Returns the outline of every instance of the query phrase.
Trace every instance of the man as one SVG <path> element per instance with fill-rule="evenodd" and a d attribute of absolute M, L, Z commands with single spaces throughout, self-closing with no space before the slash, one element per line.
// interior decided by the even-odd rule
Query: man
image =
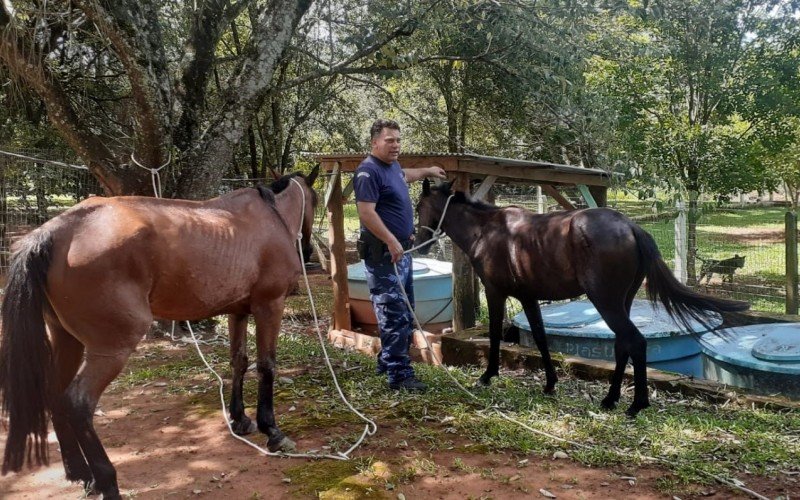
<path fill-rule="evenodd" d="M 404 301 L 395 267 L 412 306 L 414 302 L 413 289 L 412 260 L 410 254 L 403 254 L 404 250 L 410 248 L 414 229 L 413 210 L 407 184 L 425 177 L 446 178 L 444 170 L 436 166 L 414 169 L 402 169 L 397 161 L 400 151 L 400 127 L 396 121 L 379 119 L 374 122 L 370 130 L 371 153 L 359 166 L 355 174 L 354 187 L 361 226 L 361 236 L 359 240 L 359 255 L 364 259 L 368 285 L 379 328 L 382 347 L 378 360 L 378 373 L 387 373 L 389 385 L 394 390 L 424 391 L 428 388 L 416 378 L 410 361 L 409 350 L 414 328 L 413 317 Z"/>

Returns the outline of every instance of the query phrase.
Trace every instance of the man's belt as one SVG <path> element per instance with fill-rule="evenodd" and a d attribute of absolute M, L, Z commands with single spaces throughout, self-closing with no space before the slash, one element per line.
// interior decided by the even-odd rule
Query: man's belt
<path fill-rule="evenodd" d="M 372 264 L 378 264 L 391 262 L 391 255 L 389 254 L 388 247 L 383 241 L 369 231 L 362 229 L 357 244 L 358 254 L 360 258 Z M 399 241 L 404 251 L 409 249 L 414 245 L 411 237 Z"/>

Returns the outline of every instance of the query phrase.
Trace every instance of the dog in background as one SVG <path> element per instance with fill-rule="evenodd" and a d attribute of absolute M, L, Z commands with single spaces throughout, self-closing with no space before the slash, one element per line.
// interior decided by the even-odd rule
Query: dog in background
<path fill-rule="evenodd" d="M 722 275 L 722 282 L 732 282 L 735 270 L 743 268 L 745 262 L 745 256 L 740 256 L 736 253 L 733 257 L 719 260 L 715 259 L 705 259 L 698 257 L 702 262 L 701 271 L 698 282 L 702 283 L 703 278 L 706 278 L 706 284 L 708 284 L 715 273 Z"/>

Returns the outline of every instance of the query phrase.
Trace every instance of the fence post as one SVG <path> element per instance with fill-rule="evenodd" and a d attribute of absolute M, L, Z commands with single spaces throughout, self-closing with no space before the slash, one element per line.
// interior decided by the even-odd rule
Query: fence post
<path fill-rule="evenodd" d="M 688 240 L 687 229 L 687 215 L 684 201 L 677 201 L 676 206 L 678 211 L 678 215 L 675 221 L 674 244 L 675 248 L 674 275 L 681 283 L 686 284 L 688 275 L 687 270 Z"/>
<path fill-rule="evenodd" d="M 452 273 L 453 277 L 453 330 L 459 331 L 476 326 L 476 311 L 479 306 L 476 299 L 474 271 L 466 254 L 454 245 L 452 251 L 453 257 Z M 461 172 L 456 174 L 456 178 L 454 182 L 454 189 L 470 193 L 470 178 L 468 173 Z"/>
<path fill-rule="evenodd" d="M 798 314 L 798 261 L 797 214 L 792 211 L 786 213 L 785 218 L 786 264 L 786 314 L 790 314 L 794 315 Z"/>
<path fill-rule="evenodd" d="M 537 211 L 540 215 L 541 214 L 545 213 L 545 205 L 544 194 L 543 196 L 541 185 L 537 185 L 536 187 L 537 197 Z"/>

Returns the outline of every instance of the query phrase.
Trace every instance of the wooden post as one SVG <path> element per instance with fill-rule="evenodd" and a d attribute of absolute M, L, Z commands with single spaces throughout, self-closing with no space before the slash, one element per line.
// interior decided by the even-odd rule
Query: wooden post
<path fill-rule="evenodd" d="M 685 284 L 688 278 L 687 269 L 688 242 L 687 233 L 687 215 L 684 202 L 679 201 L 675 204 L 678 210 L 678 215 L 675 221 L 674 237 L 675 255 L 675 260 L 674 275 L 681 283 Z"/>
<path fill-rule="evenodd" d="M 332 329 L 351 330 L 351 320 L 349 304 L 349 292 L 347 280 L 347 268 L 345 251 L 344 220 L 342 195 L 341 174 L 337 165 L 331 178 L 328 193 L 327 209 L 329 224 L 328 236 L 330 249 L 330 269 L 333 287 L 334 300 Z"/>
<path fill-rule="evenodd" d="M 566 210 L 574 210 L 577 208 L 566 198 L 554 187 L 550 185 L 544 184 L 540 186 L 544 192 L 548 195 L 553 198 Z"/>
<path fill-rule="evenodd" d="M 797 214 L 791 211 L 786 213 L 785 218 L 786 264 L 786 314 L 790 314 L 794 315 L 798 314 L 798 261 Z"/>
<path fill-rule="evenodd" d="M 603 207 L 607 206 L 607 186 L 595 186 L 591 185 L 593 186 L 588 186 L 588 190 L 592 195 L 598 207 Z"/>
<path fill-rule="evenodd" d="M 453 327 L 456 332 L 475 326 L 476 318 L 476 305 L 475 301 L 474 272 L 466 254 L 457 247 L 453 245 Z M 453 188 L 469 194 L 469 173 L 457 173 L 454 183 Z"/>

